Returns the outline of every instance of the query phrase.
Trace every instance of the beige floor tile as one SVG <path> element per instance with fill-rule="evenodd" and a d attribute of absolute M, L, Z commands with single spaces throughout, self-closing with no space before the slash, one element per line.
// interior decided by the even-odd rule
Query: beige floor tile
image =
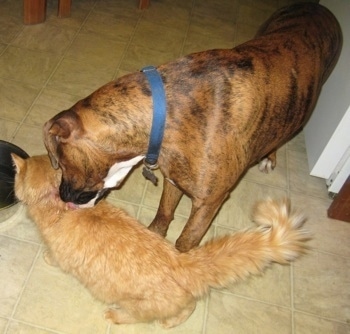
<path fill-rule="evenodd" d="M 312 196 L 323 198 L 328 198 L 327 187 L 324 179 L 318 178 L 310 175 L 306 154 L 304 153 L 292 150 L 287 150 L 288 167 L 289 171 L 290 178 L 290 182 L 289 186 L 291 191 L 306 194 Z"/>
<path fill-rule="evenodd" d="M 199 52 L 207 50 L 216 49 L 219 43 L 212 40 L 208 40 L 206 36 L 206 35 L 194 33 L 192 32 L 190 33 L 189 33 L 185 43 L 184 46 L 182 54 L 183 55 Z M 234 45 L 233 41 L 228 41 L 223 38 L 221 38 L 220 44 L 220 48 L 232 48 Z"/>
<path fill-rule="evenodd" d="M 150 334 L 157 333 L 157 332 L 159 325 L 155 323 L 149 323 L 151 324 L 145 323 L 137 323 L 139 324 L 127 325 L 111 325 L 110 330 L 110 334 L 140 334 L 138 333 Z"/>
<path fill-rule="evenodd" d="M 45 148 L 44 144 L 42 140 L 42 127 L 36 127 L 25 124 L 22 124 L 16 134 L 14 138 L 13 143 L 21 148 L 25 151 L 31 156 L 36 155 L 46 154 L 47 152 Z"/>
<path fill-rule="evenodd" d="M 51 53 L 28 50 L 12 46 L 9 46 L 6 50 L 0 57 L 0 78 L 9 79 L 36 86 L 40 86 L 45 83 L 57 64 L 59 59 L 57 55 Z"/>
<path fill-rule="evenodd" d="M 20 295 L 29 272 L 38 251 L 39 247 L 38 245 L 24 242 L 0 235 L 0 252 L 1 256 L 0 279 L 1 284 L 0 295 L 0 316 L 6 317 L 10 317 Z"/>
<path fill-rule="evenodd" d="M 286 151 L 285 147 L 280 148 L 282 149 L 277 150 L 277 164 L 274 170 L 270 173 L 264 173 L 259 170 L 258 165 L 255 165 L 250 168 L 245 175 L 243 179 L 270 186 L 281 188 L 287 188 L 288 183 L 286 163 Z"/>
<path fill-rule="evenodd" d="M 7 14 L 2 14 L 0 18 L 0 43 L 9 43 L 21 32 L 22 28 L 21 19 L 18 14 L 14 15 L 11 13 Z M 5 11 L 1 6 L 1 10 Z"/>
<path fill-rule="evenodd" d="M 6 49 L 6 45 L 5 44 L 1 44 L 1 41 L 0 44 L 0 54 Z"/>
<path fill-rule="evenodd" d="M 20 12 L 22 8 L 22 3 L 18 3 L 18 2 L 13 3 L 12 1 L 2 1 L 1 4 L 1 13 L 3 13 L 5 15 L 9 15 L 20 18 L 21 17 L 21 13 Z"/>
<path fill-rule="evenodd" d="M 0 119 L 0 139 L 3 140 L 8 141 L 12 141 L 12 139 L 18 126 L 20 124 L 12 121 L 8 121 L 1 118 Z"/>
<path fill-rule="evenodd" d="M 177 53 L 180 54 L 187 29 L 187 27 L 180 26 L 175 28 L 176 27 L 163 26 L 158 24 L 158 22 L 141 21 L 138 26 L 132 41 L 133 44 L 143 47 L 152 49 L 156 51 Z M 162 33 L 158 34 L 160 30 Z M 154 38 L 155 35 L 158 38 Z"/>
<path fill-rule="evenodd" d="M 75 39 L 71 46 L 68 49 L 64 57 L 68 58 L 83 62 L 87 60 L 92 63 L 94 63 L 97 68 L 110 67 L 115 68 L 120 61 L 123 54 L 125 50 L 127 44 L 124 42 L 116 41 L 109 39 L 104 38 L 100 35 L 93 33 L 80 33 Z"/>
<path fill-rule="evenodd" d="M 49 89 L 44 89 L 33 105 L 30 111 L 25 120 L 25 123 L 33 126 L 42 127 L 44 123 L 61 111 L 66 110 L 73 106 L 79 99 L 78 97 L 57 90 Z"/>
<path fill-rule="evenodd" d="M 5 330 L 7 326 L 8 320 L 3 318 L 0 318 L 0 331 L 3 333 L 5 333 Z"/>
<path fill-rule="evenodd" d="M 270 11 L 274 11 L 278 8 L 279 2 L 279 0 L 257 0 L 259 1 L 253 0 L 245 0 L 244 3 L 245 5 L 253 7 L 256 11 L 258 9 Z"/>
<path fill-rule="evenodd" d="M 206 325 L 206 333 L 210 334 L 215 333 L 228 333 L 243 334 L 252 333 L 267 334 L 278 333 L 280 334 L 291 333 L 290 325 L 291 321 L 291 311 L 288 309 L 267 304 L 218 292 L 212 292 L 210 297 L 209 308 L 209 312 Z"/>
<path fill-rule="evenodd" d="M 218 214 L 216 222 L 220 225 L 231 228 L 240 229 L 255 225 L 252 221 L 252 211 L 254 206 L 257 201 L 265 199 L 267 196 L 278 199 L 286 197 L 286 191 L 282 189 L 267 186 L 243 180 L 238 185 L 231 193 L 230 197 L 222 206 Z"/>
<path fill-rule="evenodd" d="M 116 67 L 112 66 L 100 68 L 95 66 L 94 62 L 89 62 L 89 60 L 82 62 L 70 59 L 64 59 L 50 80 L 47 86 L 48 88 L 83 98 L 90 94 L 104 84 L 112 80 Z"/>
<path fill-rule="evenodd" d="M 184 47 L 183 54 L 187 55 L 186 54 L 210 49 L 225 48 L 231 48 L 234 46 L 235 26 L 234 21 L 224 21 L 219 18 L 214 19 L 206 16 L 201 16 L 197 15 L 192 19 Z"/>
<path fill-rule="evenodd" d="M 119 11 L 113 12 L 107 14 L 101 13 L 96 13 L 96 12 L 89 16 L 82 28 L 81 32 L 86 33 L 94 33 L 99 35 L 106 39 L 110 39 L 121 42 L 128 42 L 132 36 L 135 28 L 138 21 L 138 14 L 132 16 L 132 17 L 123 15 L 123 12 Z"/>
<path fill-rule="evenodd" d="M 251 299 L 286 307 L 291 307 L 291 284 L 290 280 L 291 274 L 291 270 L 289 265 L 273 264 L 260 275 L 250 276 L 243 281 L 240 281 L 227 288 L 226 290 L 236 295 L 243 296 Z M 217 235 L 224 235 L 234 233 L 234 231 L 218 227 L 217 228 Z"/>
<path fill-rule="evenodd" d="M 38 244 L 41 244 L 42 241 L 38 231 L 34 223 L 30 219 L 27 215 L 25 207 L 22 205 L 20 205 L 17 212 L 5 222 L 0 222 L 0 234 L 2 235 L 11 237 L 16 239 L 30 242 Z"/>
<path fill-rule="evenodd" d="M 245 24 L 241 22 L 237 22 L 236 27 L 235 38 L 234 42 L 234 46 L 236 46 L 246 42 L 251 39 L 256 35 L 258 29 L 256 26 L 248 25 L 250 24 Z"/>
<path fill-rule="evenodd" d="M 11 321 L 7 331 L 6 333 L 9 334 L 49 334 L 58 333 L 56 332 L 50 331 L 42 328 L 34 327 L 36 326 L 31 326 L 27 324 L 20 323 L 15 321 Z"/>
<path fill-rule="evenodd" d="M 287 149 L 307 154 L 306 153 L 305 138 L 304 133 L 302 130 L 301 132 L 292 139 L 286 144 Z"/>
<path fill-rule="evenodd" d="M 163 26 L 167 26 L 176 28 L 182 30 L 187 29 L 190 21 L 190 15 L 192 6 L 191 1 L 177 1 L 157 2 L 155 1 L 152 5 L 152 11 L 147 10 L 142 13 L 142 20 L 149 22 L 155 22 Z"/>
<path fill-rule="evenodd" d="M 0 89 L 1 93 L 0 98 L 1 116 L 9 120 L 20 122 L 24 117 L 40 91 L 38 87 L 35 87 L 27 84 L 21 83 L 6 79 L 0 79 Z"/>
<path fill-rule="evenodd" d="M 214 18 L 225 19 L 235 21 L 237 17 L 238 11 L 238 7 L 239 1 L 235 0 L 228 1 L 212 0 L 203 0 L 196 3 L 196 6 L 194 8 L 194 13 L 197 14 Z"/>
<path fill-rule="evenodd" d="M 301 313 L 296 311 L 294 316 L 295 330 L 295 334 L 309 334 L 313 333 L 322 334 L 328 334 L 332 333 L 337 334 L 348 334 L 350 331 L 350 326 L 346 324 L 328 320 L 306 314 Z"/>
<path fill-rule="evenodd" d="M 348 257 L 350 256 L 350 249 L 349 245 L 350 233 L 350 225 L 349 223 L 327 218 L 327 210 L 331 203 L 331 199 L 321 199 L 299 195 L 292 194 L 291 199 L 294 206 L 304 213 L 307 219 L 305 226 L 311 233 L 312 239 L 309 244 L 313 248 L 326 252 Z"/>
<path fill-rule="evenodd" d="M 139 10 L 135 3 L 131 1 L 127 0 L 117 0 L 119 1 L 111 0 L 98 0 L 94 6 L 93 11 L 97 13 L 112 15 L 116 18 L 123 17 L 128 18 L 132 20 L 141 15 L 142 11 L 143 10 Z M 93 3 L 96 1 L 90 0 L 85 0 Z M 105 28 L 109 31 L 108 27 Z"/>
<path fill-rule="evenodd" d="M 249 3 L 245 3 L 240 5 L 239 9 L 238 18 L 237 22 L 240 23 L 247 24 L 255 27 L 257 31 L 261 24 L 268 19 L 271 14 L 275 11 L 275 8 L 267 7 L 266 7 L 258 11 L 256 9 L 254 6 L 250 6 Z"/>
<path fill-rule="evenodd" d="M 72 29 L 65 27 L 60 27 L 55 25 L 45 24 L 41 24 L 37 25 L 30 25 L 24 26 L 24 28 L 12 44 L 15 46 L 23 48 L 30 50 L 36 50 L 48 52 L 58 54 L 62 54 L 71 43 L 76 34 L 76 29 Z"/>
<path fill-rule="evenodd" d="M 350 316 L 350 309 L 349 305 L 350 295 L 350 259 L 345 257 L 323 253 L 314 250 L 295 263 L 294 272 L 294 303 L 295 309 L 317 315 L 318 316 L 345 322 L 349 320 Z"/>
<path fill-rule="evenodd" d="M 228 290 L 237 295 L 246 297 L 272 304 L 286 307 L 290 307 L 291 299 L 290 267 L 287 265 L 282 265 L 274 264 L 269 268 L 260 276 L 252 276 L 243 282 L 234 285 Z"/>
<path fill-rule="evenodd" d="M 102 315 L 107 306 L 97 301 L 96 301 L 84 287 L 72 277 L 64 273 L 58 268 L 47 265 L 40 254 L 25 288 L 21 299 L 14 316 L 15 320 L 23 321 L 30 324 L 33 323 L 41 327 L 66 333 L 76 334 L 83 333 L 104 333 L 108 325 Z"/>

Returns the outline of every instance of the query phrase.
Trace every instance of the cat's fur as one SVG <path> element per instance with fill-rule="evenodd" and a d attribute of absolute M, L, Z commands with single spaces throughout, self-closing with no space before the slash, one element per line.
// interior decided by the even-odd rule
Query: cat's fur
<path fill-rule="evenodd" d="M 13 154 L 13 158 L 16 168 L 15 191 L 17 198 L 27 206 L 29 214 L 37 225 L 48 248 L 49 262 L 59 265 L 63 270 L 79 279 L 91 292 L 95 297 L 109 304 L 117 304 L 117 308 L 111 308 L 105 312 L 105 317 L 116 323 L 125 323 L 148 322 L 157 320 L 165 327 L 175 326 L 186 320 L 195 309 L 196 300 L 207 294 L 210 287 L 221 288 L 251 274 L 261 273 L 271 262 L 286 263 L 293 260 L 304 252 L 307 236 L 301 227 L 305 219 L 300 215 L 291 212 L 288 200 L 279 201 L 267 200 L 257 205 L 254 214 L 254 219 L 258 227 L 215 239 L 186 253 L 181 253 L 161 236 L 149 230 L 126 213 L 103 200 L 92 208 L 72 210 L 67 208 L 67 204 L 61 201 L 58 194 L 61 172 L 53 169 L 47 156 L 37 156 L 24 160 Z"/>

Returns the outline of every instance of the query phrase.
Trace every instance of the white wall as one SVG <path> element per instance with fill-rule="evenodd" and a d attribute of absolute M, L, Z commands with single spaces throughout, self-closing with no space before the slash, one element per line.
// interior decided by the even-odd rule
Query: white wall
<path fill-rule="evenodd" d="M 320 3 L 330 9 L 337 18 L 341 26 L 343 34 L 343 46 L 341 54 L 337 64 L 334 70 L 323 87 L 322 91 L 315 109 L 311 117 L 304 130 L 310 174 L 322 178 L 329 179 L 334 171 L 339 167 L 339 162 L 343 161 L 349 153 L 350 143 L 350 0 L 321 0 Z M 350 175 L 350 170 L 346 170 L 345 174 Z M 338 192 L 337 189 L 332 189 L 331 192 Z"/>

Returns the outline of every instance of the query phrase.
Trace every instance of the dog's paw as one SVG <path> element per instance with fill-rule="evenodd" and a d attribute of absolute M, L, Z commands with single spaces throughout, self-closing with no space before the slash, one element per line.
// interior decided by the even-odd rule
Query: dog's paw
<path fill-rule="evenodd" d="M 270 159 L 266 158 L 265 158 L 259 162 L 258 167 L 259 171 L 266 173 L 268 173 L 272 172 L 273 168 L 272 167 L 272 161 Z"/>
<path fill-rule="evenodd" d="M 276 167 L 277 161 L 276 151 L 274 151 L 269 154 L 269 155 L 266 156 L 260 161 L 258 166 L 259 170 L 260 171 L 266 173 L 271 173 L 274 169 Z"/>

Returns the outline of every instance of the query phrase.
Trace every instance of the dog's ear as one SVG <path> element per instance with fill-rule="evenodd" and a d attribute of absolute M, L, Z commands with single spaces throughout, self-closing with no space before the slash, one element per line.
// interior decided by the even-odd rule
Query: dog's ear
<path fill-rule="evenodd" d="M 58 169 L 58 157 L 57 153 L 58 141 L 58 137 L 55 136 L 49 133 L 46 128 L 51 127 L 50 125 L 52 124 L 47 124 L 50 122 L 47 122 L 44 127 L 44 143 L 46 148 L 48 152 L 49 157 L 51 161 L 52 166 L 54 169 Z"/>
<path fill-rule="evenodd" d="M 72 110 L 68 110 L 62 112 L 58 114 L 52 119 L 45 123 L 43 131 L 44 143 L 48 152 L 53 168 L 58 169 L 58 161 L 59 159 L 57 150 L 60 142 L 67 142 L 71 136 L 73 132 L 75 132 L 81 128 L 80 120 L 78 116 Z"/>

